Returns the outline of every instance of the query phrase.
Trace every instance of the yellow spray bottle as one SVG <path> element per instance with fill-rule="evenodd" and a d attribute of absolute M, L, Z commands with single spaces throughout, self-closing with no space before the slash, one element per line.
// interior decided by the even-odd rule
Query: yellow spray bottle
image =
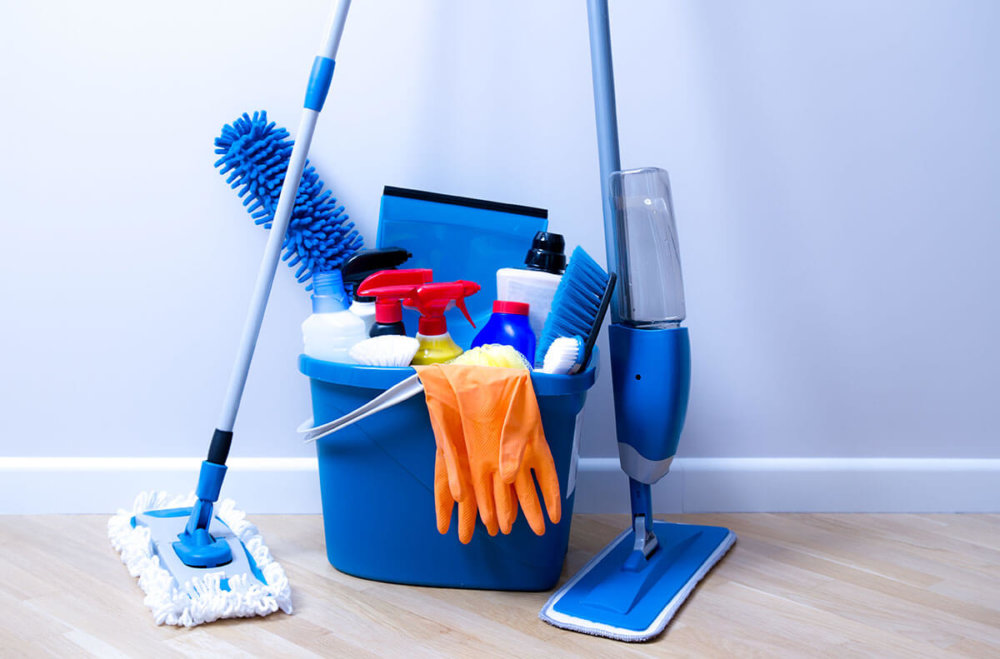
<path fill-rule="evenodd" d="M 470 281 L 459 280 L 452 282 L 430 283 L 417 287 L 412 296 L 404 301 L 404 305 L 416 309 L 421 315 L 418 322 L 418 331 L 416 337 L 420 346 L 411 364 L 419 365 L 446 362 L 460 355 L 463 351 L 454 341 L 448 332 L 444 314 L 453 304 L 461 310 L 468 321 L 475 327 L 464 302 L 466 297 L 480 291 L 480 285 Z"/>

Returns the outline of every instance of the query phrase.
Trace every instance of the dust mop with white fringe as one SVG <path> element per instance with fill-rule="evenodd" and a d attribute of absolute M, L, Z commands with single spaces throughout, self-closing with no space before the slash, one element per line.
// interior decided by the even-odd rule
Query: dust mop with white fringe
<path fill-rule="evenodd" d="M 226 528 L 211 529 L 213 536 L 242 545 L 246 552 L 246 561 L 233 561 L 217 570 L 173 565 L 171 570 L 161 562 L 161 556 L 170 552 L 168 547 L 156 546 L 151 527 L 139 522 L 143 515 L 155 511 L 161 515 L 182 509 L 186 517 L 197 498 L 194 494 L 170 499 L 165 492 L 147 492 L 138 495 L 131 511 L 121 510 L 109 521 L 109 535 L 112 545 L 120 554 L 131 575 L 138 578 L 139 585 L 146 594 L 144 604 L 151 609 L 156 623 L 189 627 L 223 618 L 264 616 L 277 611 L 292 613 L 290 585 L 282 567 L 274 561 L 256 526 L 247 521 L 243 512 L 236 509 L 232 499 L 222 500 L 215 508 L 216 521 Z M 249 574 L 240 570 L 249 565 Z"/>
<path fill-rule="evenodd" d="M 193 494 L 171 500 L 162 492 L 140 493 L 131 511 L 122 510 L 109 521 L 109 538 L 133 576 L 137 576 L 156 624 L 192 626 L 225 618 L 264 616 L 279 610 L 292 613 L 291 592 L 284 570 L 273 560 L 259 532 L 229 500 L 218 501 L 224 477 L 235 421 L 282 247 L 286 238 L 316 121 L 327 95 L 350 0 L 341 0 L 333 11 L 323 47 L 315 58 L 296 141 L 289 155 L 268 238 L 222 412 Z M 254 158 L 267 157 L 271 170 L 287 151 L 286 144 L 263 144 L 247 153 L 223 155 L 233 187 L 244 186 L 240 193 L 256 209 L 271 210 L 269 195 L 256 188 L 271 181 L 253 176 Z M 329 266 L 336 268 L 360 246 L 360 238 L 347 223 L 331 236 L 327 251 L 337 257 Z M 245 146 L 246 139 L 233 146 Z"/>

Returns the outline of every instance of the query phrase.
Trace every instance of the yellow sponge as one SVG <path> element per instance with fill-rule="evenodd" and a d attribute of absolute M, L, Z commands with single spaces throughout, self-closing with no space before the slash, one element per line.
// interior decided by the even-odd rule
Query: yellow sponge
<path fill-rule="evenodd" d="M 526 358 L 517 350 L 511 346 L 498 344 L 486 344 L 466 351 L 448 363 L 457 364 L 490 366 L 497 367 L 530 369 L 530 365 Z"/>

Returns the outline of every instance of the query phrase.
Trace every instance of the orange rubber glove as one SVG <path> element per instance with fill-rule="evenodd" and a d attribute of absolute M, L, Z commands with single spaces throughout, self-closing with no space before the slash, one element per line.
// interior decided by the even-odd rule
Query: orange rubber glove
<path fill-rule="evenodd" d="M 449 531 L 454 504 L 458 502 L 458 537 L 463 544 L 468 544 L 473 536 L 477 510 L 463 435 L 463 431 L 457 399 L 439 364 L 415 367 L 424 389 L 427 407 L 434 432 L 436 446 L 434 487 L 436 520 L 439 533 L 445 534 Z"/>
<path fill-rule="evenodd" d="M 501 442 L 523 444 L 524 448 L 519 465 L 501 462 L 501 474 L 505 481 L 513 481 L 515 491 L 526 519 L 535 534 L 541 536 L 545 531 L 545 523 L 532 475 L 532 470 L 542 492 L 549 518 L 553 524 L 558 524 L 561 518 L 561 497 L 558 476 L 548 443 L 545 436 L 530 376 L 524 381 L 509 409 Z M 511 529 L 509 524 L 504 534 Z"/>
<path fill-rule="evenodd" d="M 456 365 L 441 368 L 454 391 L 459 407 L 471 480 L 480 517 L 492 536 L 499 530 L 509 534 L 517 515 L 518 500 L 533 531 L 540 536 L 544 533 L 545 525 L 531 473 L 538 479 L 550 518 L 556 524 L 562 516 L 558 477 L 544 433 L 529 371 L 520 369 Z"/>

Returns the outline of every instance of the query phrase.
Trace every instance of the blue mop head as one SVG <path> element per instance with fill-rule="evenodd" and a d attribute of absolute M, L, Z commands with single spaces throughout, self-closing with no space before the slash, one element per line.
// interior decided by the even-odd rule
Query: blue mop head
<path fill-rule="evenodd" d="M 578 246 L 574 251 L 554 295 L 550 313 L 547 317 L 536 350 L 536 363 L 543 363 L 547 351 L 557 337 L 580 337 L 584 346 L 576 366 L 570 373 L 586 367 L 610 301 L 616 279 L 614 274 L 610 275 L 593 260 L 585 250 Z"/>
<path fill-rule="evenodd" d="M 286 129 L 268 121 L 267 112 L 261 111 L 250 115 L 246 113 L 231 124 L 223 127 L 221 135 L 215 139 L 215 153 L 220 156 L 214 165 L 238 194 L 256 224 L 270 229 L 294 142 Z M 363 238 L 355 229 L 345 210 L 325 187 L 313 167 L 306 161 L 289 225 L 283 245 L 284 253 L 282 258 L 291 267 L 296 267 L 295 276 L 300 283 L 307 283 L 314 273 L 337 269 L 363 245 Z"/>

